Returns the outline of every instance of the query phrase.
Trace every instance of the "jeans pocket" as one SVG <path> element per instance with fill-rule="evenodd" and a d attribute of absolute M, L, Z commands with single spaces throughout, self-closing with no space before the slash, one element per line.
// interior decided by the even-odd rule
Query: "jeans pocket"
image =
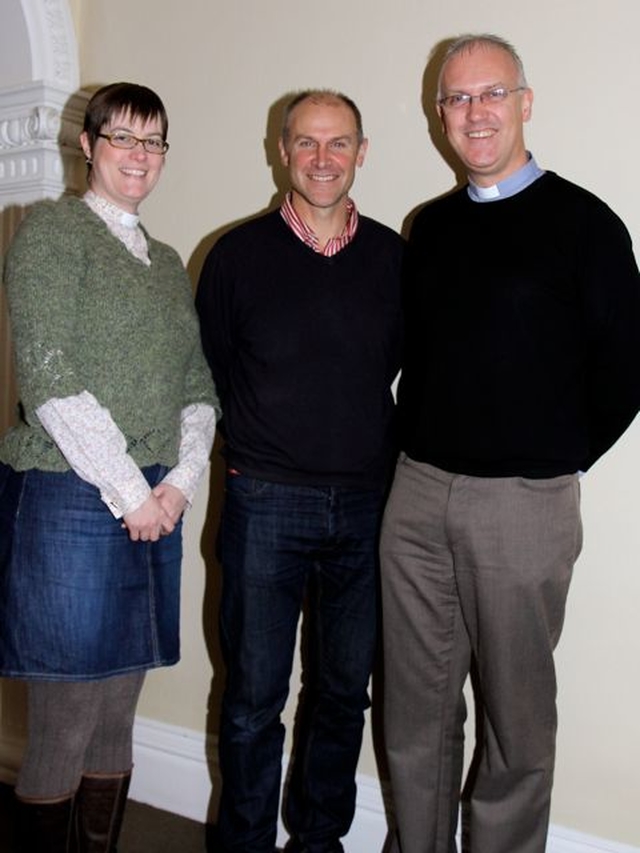
<path fill-rule="evenodd" d="M 225 482 L 225 491 L 228 493 L 240 498 L 244 497 L 249 498 L 257 498 L 277 488 L 277 484 L 241 474 L 242 473 L 235 471 L 227 471 Z"/>

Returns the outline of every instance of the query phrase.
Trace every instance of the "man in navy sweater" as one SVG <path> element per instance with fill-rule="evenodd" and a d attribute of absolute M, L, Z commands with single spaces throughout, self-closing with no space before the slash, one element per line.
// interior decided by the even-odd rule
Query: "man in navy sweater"
<path fill-rule="evenodd" d="M 468 853 L 544 853 L 554 764 L 556 725 L 554 650 L 560 636 L 573 565 L 582 547 L 578 476 L 607 451 L 633 420 L 640 402 L 640 285 L 629 236 L 619 218 L 597 197 L 538 166 L 525 147 L 523 125 L 530 118 L 533 96 L 517 53 L 502 38 L 470 35 L 451 43 L 441 68 L 437 105 L 447 140 L 468 172 L 469 185 L 423 208 L 414 221 L 407 249 L 405 350 L 398 399 L 401 452 L 383 524 L 381 545 L 385 668 L 385 730 L 397 824 L 393 849 L 408 853 L 450 853 L 454 850 L 461 783 L 465 710 L 462 687 L 471 669 L 476 671 L 478 737 L 465 830 Z"/>
<path fill-rule="evenodd" d="M 219 848 L 226 853 L 273 853 L 276 837 L 284 731 L 280 717 L 287 698 L 300 614 L 307 601 L 305 669 L 284 816 L 290 839 L 286 851 L 339 853 L 355 812 L 355 783 L 375 640 L 378 533 L 384 495 L 395 463 L 394 408 L 391 386 L 399 368 L 401 328 L 400 292 L 401 238 L 389 228 L 359 214 L 348 194 L 367 147 L 357 106 L 345 95 L 321 90 L 298 94 L 286 107 L 279 151 L 292 185 L 280 209 L 233 229 L 218 241 L 204 264 L 197 295 L 204 348 L 221 395 L 227 476 L 220 534 L 222 570 L 221 634 L 227 677 L 222 705 L 219 752 L 223 782 L 218 822 Z"/>

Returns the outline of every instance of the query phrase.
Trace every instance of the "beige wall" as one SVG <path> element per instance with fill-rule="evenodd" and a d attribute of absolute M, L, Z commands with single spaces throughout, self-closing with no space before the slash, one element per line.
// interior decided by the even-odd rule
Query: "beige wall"
<path fill-rule="evenodd" d="M 399 229 L 408 211 L 423 200 L 451 188 L 455 177 L 432 145 L 421 105 L 422 79 L 429 51 L 438 40 L 466 30 L 489 30 L 508 36 L 520 48 L 536 98 L 528 139 L 538 161 L 600 194 L 622 215 L 640 247 L 640 216 L 636 159 L 640 122 L 636 105 L 640 63 L 636 40 L 640 21 L 638 0 L 540 0 L 530 3 L 496 0 L 487 5 L 468 0 L 326 0 L 322 3 L 251 0 L 185 0 L 177 4 L 146 0 L 72 0 L 81 52 L 81 83 L 86 86 L 126 78 L 158 89 L 169 110 L 171 151 L 163 180 L 142 213 L 151 232 L 175 245 L 196 277 L 212 233 L 267 206 L 276 190 L 264 137 L 275 125 L 269 108 L 289 90 L 312 85 L 339 87 L 361 105 L 371 147 L 353 193 L 363 211 Z M 561 720 L 553 821 L 587 833 L 640 845 L 640 825 L 637 818 L 639 747 L 638 729 L 640 640 L 634 612 L 640 600 L 640 526 L 636 520 L 637 495 L 634 471 L 640 457 L 640 433 L 637 423 L 615 450 L 583 480 L 585 548 L 576 570 L 564 636 L 558 654 Z M 150 675 L 140 710 L 143 715 L 204 731 L 216 648 L 213 614 L 216 594 L 215 569 L 211 562 L 207 581 L 200 539 L 209 495 L 205 489 L 188 519 L 183 612 L 183 662 L 172 670 Z M 368 735 L 361 763 L 362 772 L 374 774 L 375 763 Z M 460 262 L 473 267 L 487 259 L 465 257 L 462 243 Z M 204 542 L 210 544 L 214 522 L 210 516 Z"/>

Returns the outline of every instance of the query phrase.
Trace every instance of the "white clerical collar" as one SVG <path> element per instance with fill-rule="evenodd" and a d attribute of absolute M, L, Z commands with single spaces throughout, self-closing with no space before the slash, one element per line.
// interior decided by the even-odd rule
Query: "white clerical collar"
<path fill-rule="evenodd" d="M 128 251 L 146 265 L 150 266 L 149 250 L 146 237 L 139 223 L 139 216 L 123 210 L 90 190 L 83 195 L 83 200 L 92 211 L 104 222 L 111 233 L 124 244 Z"/>
<path fill-rule="evenodd" d="M 499 198 L 501 194 L 498 185 L 492 185 L 488 187 L 484 187 L 474 184 L 470 186 L 469 194 L 473 197 L 476 196 L 479 201 L 488 201 L 494 199 Z"/>
<path fill-rule="evenodd" d="M 487 187 L 481 187 L 470 181 L 466 189 L 471 199 L 477 202 L 489 202 L 510 197 L 518 193 L 527 187 L 544 174 L 544 170 L 540 169 L 532 155 L 527 152 L 529 158 L 526 164 L 503 180 L 494 185 Z"/>

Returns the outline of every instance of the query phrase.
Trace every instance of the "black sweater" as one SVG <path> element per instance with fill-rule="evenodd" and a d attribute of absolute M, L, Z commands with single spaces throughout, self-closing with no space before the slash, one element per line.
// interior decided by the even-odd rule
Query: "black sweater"
<path fill-rule="evenodd" d="M 406 351 L 399 391 L 401 446 L 410 457 L 452 472 L 480 476 L 548 477 L 586 469 L 612 445 L 631 422 L 640 404 L 640 283 L 628 233 L 619 218 L 594 195 L 549 172 L 514 197 L 487 203 L 472 202 L 465 188 L 424 207 L 416 217 L 409 240 L 406 270 Z"/>
<path fill-rule="evenodd" d="M 249 475 L 278 482 L 319 485 L 341 485 L 379 488 L 386 480 L 395 451 L 393 427 L 394 406 L 390 387 L 399 369 L 401 328 L 400 277 L 403 240 L 392 230 L 361 215 L 354 240 L 334 257 L 325 257 L 311 250 L 293 233 L 277 211 L 243 224 L 223 236 L 209 253 L 201 275 L 196 299 L 205 351 L 220 396 L 223 412 L 221 429 L 226 440 L 225 454 L 229 465 Z"/>

